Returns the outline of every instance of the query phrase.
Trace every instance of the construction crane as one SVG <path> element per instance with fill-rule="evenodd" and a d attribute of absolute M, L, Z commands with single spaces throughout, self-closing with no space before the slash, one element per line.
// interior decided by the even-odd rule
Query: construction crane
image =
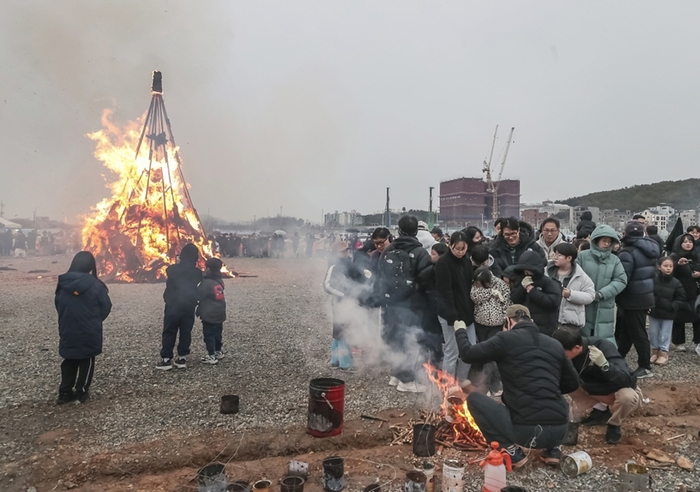
<path fill-rule="evenodd" d="M 514 131 L 514 127 L 511 128 L 510 134 L 503 153 L 503 158 L 497 180 L 494 182 L 492 178 L 491 165 L 493 153 L 497 137 L 498 129 L 498 124 L 496 127 L 490 153 L 488 160 L 484 160 L 483 171 L 486 175 L 487 188 L 486 192 L 492 194 L 492 220 L 495 221 L 499 217 L 498 196 L 498 189 L 502 176 L 508 154 Z"/>

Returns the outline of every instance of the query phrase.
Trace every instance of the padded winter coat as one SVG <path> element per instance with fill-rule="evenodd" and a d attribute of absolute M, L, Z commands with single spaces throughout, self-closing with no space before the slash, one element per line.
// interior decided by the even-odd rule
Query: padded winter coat
<path fill-rule="evenodd" d="M 698 317 L 695 307 L 695 303 L 698 297 L 698 279 L 691 276 L 694 271 L 700 271 L 700 260 L 696 253 L 698 249 L 697 246 L 691 251 L 685 251 L 680 248 L 680 243 L 684 236 L 680 236 L 674 247 L 674 252 L 671 256 L 674 262 L 674 270 L 673 274 L 681 283 L 684 289 L 686 301 L 680 308 L 676 316 L 675 321 L 679 323 L 688 323 L 696 321 Z M 685 265 L 679 265 L 678 260 L 682 257 L 688 258 L 689 263 Z"/>
<path fill-rule="evenodd" d="M 585 326 L 582 333 L 586 336 L 594 335 L 608 340 L 615 344 L 614 333 L 614 323 L 615 317 L 614 313 L 615 297 L 627 286 L 627 277 L 624 269 L 618 257 L 612 254 L 612 247 L 618 241 L 617 234 L 609 225 L 599 225 L 591 235 L 590 249 L 580 252 L 576 261 L 593 282 L 596 291 L 602 295 L 602 300 L 596 300 L 585 306 Z M 605 250 L 598 247 L 596 240 L 603 237 L 610 237 L 613 242 L 611 247 Z"/>
<path fill-rule="evenodd" d="M 224 287 L 224 283 L 222 279 L 217 279 L 205 276 L 199 286 L 197 292 L 197 298 L 199 302 L 196 312 L 203 322 L 212 323 L 223 323 L 226 319 L 226 305 Z"/>
<path fill-rule="evenodd" d="M 665 275 L 658 271 L 654 279 L 654 291 L 655 305 L 650 312 L 650 316 L 658 319 L 675 320 L 677 313 L 682 306 L 686 304 L 685 292 L 680 281 L 672 275 Z"/>
<path fill-rule="evenodd" d="M 493 276 L 492 281 L 491 288 L 489 289 L 473 284 L 471 290 L 471 298 L 474 304 L 474 321 L 479 324 L 485 326 L 500 326 L 503 324 L 507 307 L 511 305 L 510 296 L 510 290 L 505 282 L 500 278 Z M 493 291 L 499 291 L 503 299 L 501 301 Z"/>
<path fill-rule="evenodd" d="M 541 333 L 551 336 L 558 326 L 559 310 L 562 297 L 562 286 L 558 281 L 547 277 L 544 273 L 544 265 L 542 265 L 540 256 L 535 251 L 527 251 L 520 257 L 518 264 L 508 270 L 513 273 L 511 280 L 511 300 L 513 304 L 522 304 L 529 308 L 532 320 L 537 324 Z M 525 276 L 524 270 L 532 271 L 533 289 L 528 293 L 526 288 L 522 286 L 521 282 Z"/>
<path fill-rule="evenodd" d="M 593 302 L 595 298 L 595 287 L 593 282 L 580 266 L 574 263 L 569 274 L 562 282 L 562 288 L 567 288 L 571 290 L 570 298 L 562 297 L 559 312 L 559 317 L 558 322 L 561 324 L 573 325 L 583 328 L 585 325 L 585 306 Z M 548 266 L 546 272 L 549 277 L 558 280 L 557 273 L 558 269 L 553 263 Z"/>
<path fill-rule="evenodd" d="M 455 257 L 450 250 L 439 258 L 435 265 L 435 276 L 438 305 L 438 315 L 446 320 L 449 326 L 453 326 L 456 320 L 464 321 L 469 327 L 474 321 L 474 308 L 470 294 L 473 274 L 471 260 L 467 255 L 461 258 Z"/>
<path fill-rule="evenodd" d="M 581 387 L 590 395 L 610 395 L 623 388 L 636 388 L 637 384 L 636 376 L 629 368 L 625 360 L 618 352 L 616 346 L 606 339 L 596 337 L 583 338 L 582 352 L 571 361 L 580 378 Z M 604 372 L 600 367 L 590 362 L 589 349 L 591 345 L 596 347 L 602 351 L 609 364 L 609 370 Z"/>
<path fill-rule="evenodd" d="M 197 304 L 197 288 L 203 277 L 203 272 L 193 264 L 178 263 L 168 267 L 166 271 L 166 286 L 163 296 L 165 303 L 171 308 L 178 311 L 191 314 Z"/>
<path fill-rule="evenodd" d="M 547 260 L 550 261 L 554 259 L 555 252 L 554 249 L 556 246 L 564 242 L 564 237 L 561 232 L 558 236 L 550 246 L 547 246 L 542 234 L 536 243 L 543 251 Z"/>
<path fill-rule="evenodd" d="M 633 237 L 627 236 L 622 239 L 622 248 L 618 254 L 628 279 L 627 286 L 616 298 L 616 302 L 619 308 L 633 310 L 648 309 L 654 307 L 654 278 L 658 270 L 657 261 L 660 256 L 660 249 L 657 242 L 647 237 Z"/>
<path fill-rule="evenodd" d="M 102 353 L 103 337 L 103 322 L 110 313 L 112 305 L 109 297 L 107 288 L 104 283 L 89 273 L 73 272 L 68 272 L 59 276 L 55 296 L 55 306 L 58 312 L 59 330 L 59 355 L 65 359 L 86 359 L 94 357 Z"/>
<path fill-rule="evenodd" d="M 568 422 L 569 414 L 568 406 L 562 395 L 576 390 L 579 385 L 579 377 L 570 360 L 566 357 L 563 347 L 557 340 L 539 333 L 538 327 L 532 321 L 521 321 L 515 325 L 511 331 L 500 332 L 486 341 L 471 345 L 466 330 L 460 329 L 455 332 L 461 360 L 469 364 L 484 364 L 495 361 L 503 383 L 503 392 L 502 401 L 509 411 L 514 425 L 560 425 Z"/>
<path fill-rule="evenodd" d="M 503 272 L 510 266 L 517 264 L 521 256 L 527 251 L 533 251 L 537 253 L 541 260 L 542 268 L 546 267 L 547 261 L 544 251 L 541 248 L 522 228 L 520 234 L 520 243 L 514 248 L 510 248 L 501 234 L 494 241 L 489 247 L 489 251 L 494 260 L 494 264 Z"/>

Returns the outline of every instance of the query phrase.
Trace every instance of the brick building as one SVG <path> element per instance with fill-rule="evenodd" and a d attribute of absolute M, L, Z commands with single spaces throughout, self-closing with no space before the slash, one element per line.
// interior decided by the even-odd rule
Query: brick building
<path fill-rule="evenodd" d="M 440 182 L 440 222 L 450 225 L 461 226 L 468 224 L 474 224 L 482 226 L 491 220 L 493 195 L 487 192 L 487 184 L 482 178 L 466 178 L 466 177 Z M 519 217 L 520 195 L 520 180 L 501 180 L 498 189 L 498 198 L 499 216 L 512 216 Z"/>

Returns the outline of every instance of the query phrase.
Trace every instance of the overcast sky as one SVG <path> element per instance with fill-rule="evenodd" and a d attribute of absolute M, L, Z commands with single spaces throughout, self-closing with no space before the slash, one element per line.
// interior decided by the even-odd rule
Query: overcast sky
<path fill-rule="evenodd" d="M 383 209 L 386 186 L 391 187 L 393 208 L 428 208 L 428 188 L 446 179 L 481 175 L 481 163 L 488 154 L 495 125 L 502 125 L 495 155 L 500 154 L 511 126 L 517 127 L 503 176 L 522 179 L 522 201 L 565 198 L 590 192 L 664 180 L 697 177 L 700 146 L 698 135 L 700 76 L 700 2 L 617 1 L 579 2 L 353 1 L 107 1 L 3 0 L 0 4 L 0 190 L 7 218 L 42 215 L 71 220 L 106 196 L 106 169 L 93 157 L 94 143 L 84 135 L 99 129 L 102 109 L 114 108 L 116 121 L 126 122 L 144 113 L 150 101 L 150 75 L 153 68 L 163 71 L 164 97 L 194 202 L 201 215 L 244 220 L 280 212 L 320 222 L 322 211 L 351 210 L 367 213 Z"/>

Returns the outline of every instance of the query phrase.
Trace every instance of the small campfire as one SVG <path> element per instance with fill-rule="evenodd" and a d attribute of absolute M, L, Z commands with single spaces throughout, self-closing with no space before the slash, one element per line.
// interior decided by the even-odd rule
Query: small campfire
<path fill-rule="evenodd" d="M 111 111 L 105 110 L 102 120 L 104 129 L 87 136 L 98 143 L 95 156 L 118 177 L 108 185 L 113 195 L 94 206 L 92 214 L 84 218 L 82 237 L 85 249 L 93 253 L 96 259 L 99 274 L 105 281 L 120 282 L 154 282 L 164 280 L 167 266 L 174 263 L 183 246 L 191 242 L 198 247 L 204 260 L 214 256 L 211 244 L 207 238 L 196 210 L 193 205 L 183 173 L 179 150 L 175 143 L 162 95 L 162 80 L 160 72 L 153 72 L 151 104 L 145 116 L 121 129 L 110 121 Z M 222 274 L 231 275 L 224 267 Z"/>
<path fill-rule="evenodd" d="M 443 398 L 440 414 L 435 422 L 430 422 L 436 424 L 435 442 L 447 447 L 451 447 L 461 450 L 481 450 L 487 446 L 485 439 L 468 409 L 466 399 L 466 395 L 459 383 L 455 378 L 429 364 L 424 364 L 430 381 L 436 385 L 442 394 Z"/>

